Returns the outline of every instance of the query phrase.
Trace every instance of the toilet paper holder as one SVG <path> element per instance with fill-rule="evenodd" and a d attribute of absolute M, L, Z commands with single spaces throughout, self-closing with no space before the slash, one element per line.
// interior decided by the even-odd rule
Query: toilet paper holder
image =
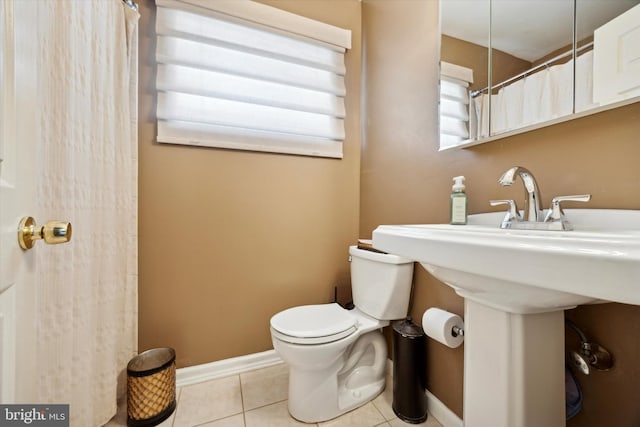
<path fill-rule="evenodd" d="M 424 312 L 422 319 L 423 330 L 427 336 L 451 348 L 455 348 L 461 345 L 464 339 L 464 322 L 462 318 L 455 314 L 436 307 L 431 307 Z"/>

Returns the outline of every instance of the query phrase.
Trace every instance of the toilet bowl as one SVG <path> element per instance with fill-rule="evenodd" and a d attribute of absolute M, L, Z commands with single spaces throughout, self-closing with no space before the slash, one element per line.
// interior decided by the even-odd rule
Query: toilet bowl
<path fill-rule="evenodd" d="M 304 422 L 319 422 L 329 420 L 358 407 L 375 398 L 385 388 L 385 372 L 387 356 L 387 346 L 380 329 L 388 325 L 390 320 L 406 317 L 411 289 L 413 266 L 411 261 L 394 255 L 370 252 L 353 246 L 349 248 L 353 295 L 355 309 L 348 310 L 335 303 L 299 306 L 282 311 L 271 318 L 271 332 L 274 349 L 289 367 L 289 412 L 295 418 Z"/>

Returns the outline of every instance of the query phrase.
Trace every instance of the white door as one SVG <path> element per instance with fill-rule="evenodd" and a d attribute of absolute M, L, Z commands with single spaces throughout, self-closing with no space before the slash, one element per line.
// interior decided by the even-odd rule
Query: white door
<path fill-rule="evenodd" d="M 640 96 L 640 4 L 623 13 L 594 31 L 594 74 L 593 78 L 594 86 L 593 96 L 595 101 L 603 105 L 608 103 L 620 101 L 634 97 Z"/>
<path fill-rule="evenodd" d="M 18 246 L 17 231 L 21 217 L 34 215 L 36 187 L 34 168 L 37 154 L 37 125 L 35 112 L 37 108 L 35 52 L 37 37 L 34 27 L 36 2 L 26 1 L 3 0 L 0 4 L 1 61 L 0 70 L 0 278 L 0 403 L 20 402 L 25 403 L 35 402 L 35 378 L 38 373 L 35 364 L 35 251 L 48 249 L 42 243 L 27 252 Z M 40 222 L 46 219 L 36 218 Z"/>

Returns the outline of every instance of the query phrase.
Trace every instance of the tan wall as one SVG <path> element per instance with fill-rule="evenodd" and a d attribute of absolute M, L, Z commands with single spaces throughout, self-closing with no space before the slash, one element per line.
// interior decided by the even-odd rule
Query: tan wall
<path fill-rule="evenodd" d="M 471 43 L 466 41 L 443 35 L 441 38 L 440 56 L 441 60 L 454 64 L 473 69 L 474 83 L 468 87 L 472 90 L 477 90 L 482 89 L 488 86 L 488 48 Z M 531 68 L 531 63 L 501 51 L 494 49 L 492 59 L 493 66 L 492 73 L 492 79 L 495 84 L 502 82 L 507 79 Z"/>
<path fill-rule="evenodd" d="M 297 305 L 332 301 L 334 284 L 349 284 L 348 248 L 358 237 L 359 203 L 361 34 L 360 3 L 356 0 L 339 0 L 340 13 L 335 13 L 336 2 L 317 1 L 271 0 L 266 3 L 353 31 L 353 47 L 347 54 L 347 101 L 346 139 L 343 160 L 327 159 L 158 144 L 155 140 L 154 51 L 154 1 L 141 1 L 140 41 L 139 220 L 139 350 L 168 345 L 176 349 L 178 367 L 189 366 L 271 349 L 269 318 L 280 310 Z"/>
<path fill-rule="evenodd" d="M 438 153 L 437 116 L 438 20 L 437 2 L 409 0 L 363 0 L 363 28 L 365 43 L 365 101 L 363 105 L 364 128 L 361 173 L 360 236 L 368 236 L 378 224 L 405 223 L 435 223 L 448 221 L 449 211 L 448 199 L 453 176 L 463 174 L 467 177 L 470 214 L 489 211 L 488 199 L 522 198 L 522 188 L 515 186 L 511 189 L 500 187 L 496 182 L 502 172 L 513 165 L 523 165 L 532 170 L 538 178 L 545 206 L 554 195 L 590 193 L 594 196 L 588 207 L 640 209 L 640 103 L 467 149 Z M 618 304 L 603 304 L 570 310 L 566 314 L 576 321 L 590 338 L 611 350 L 616 360 L 614 370 L 578 377 L 585 396 L 583 412 L 568 423 L 568 427 L 630 426 L 640 424 L 640 405 L 636 404 L 640 385 L 640 345 L 637 338 L 640 331 L 640 308 Z M 462 409 L 463 347 L 452 350 L 430 340 L 427 364 L 429 389 L 461 417 Z M 462 315 L 463 301 L 448 288 L 431 277 L 422 268 L 417 268 L 412 314 L 417 320 L 428 307 L 437 306 Z M 567 347 L 575 349 L 574 336 L 567 332 Z"/>

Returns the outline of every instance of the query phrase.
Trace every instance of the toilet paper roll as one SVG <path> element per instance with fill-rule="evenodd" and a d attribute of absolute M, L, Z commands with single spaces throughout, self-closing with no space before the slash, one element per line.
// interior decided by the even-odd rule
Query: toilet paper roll
<path fill-rule="evenodd" d="M 422 322 L 423 329 L 426 335 L 449 347 L 454 348 L 458 347 L 463 341 L 463 337 L 460 333 L 454 336 L 453 329 L 455 325 L 460 328 L 464 328 L 464 324 L 462 318 L 457 315 L 438 308 L 430 308 L 423 313 Z"/>

